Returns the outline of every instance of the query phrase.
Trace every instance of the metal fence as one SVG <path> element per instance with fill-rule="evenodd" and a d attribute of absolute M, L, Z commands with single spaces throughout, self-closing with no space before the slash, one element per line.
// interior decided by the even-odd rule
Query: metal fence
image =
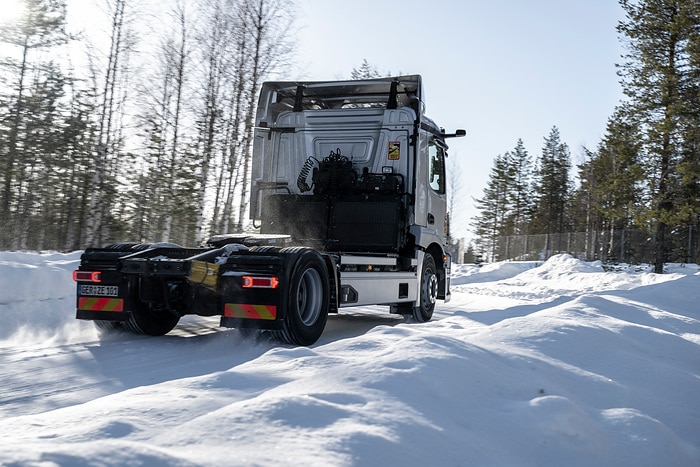
<path fill-rule="evenodd" d="M 655 259 L 656 240 L 653 234 L 640 230 L 627 229 L 616 231 L 598 231 L 533 235 L 518 235 L 497 237 L 495 241 L 485 240 L 478 241 L 474 251 L 476 261 L 532 260 L 543 261 L 556 254 L 565 253 L 586 261 L 601 260 L 606 262 L 645 263 L 653 263 Z M 667 262 L 690 263 L 700 263 L 700 246 L 698 240 L 699 235 L 698 225 L 672 230 L 666 235 L 670 253 Z"/>

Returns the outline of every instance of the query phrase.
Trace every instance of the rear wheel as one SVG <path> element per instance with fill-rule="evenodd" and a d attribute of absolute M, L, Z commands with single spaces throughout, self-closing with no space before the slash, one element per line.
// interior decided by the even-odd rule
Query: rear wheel
<path fill-rule="evenodd" d="M 276 333 L 277 337 L 282 341 L 289 344 L 306 346 L 315 343 L 321 335 L 326 325 L 329 307 L 329 291 L 328 270 L 322 257 L 316 252 L 312 250 L 301 250 L 301 254 L 294 267 L 290 285 L 287 311 L 282 330 Z"/>
<path fill-rule="evenodd" d="M 176 326 L 179 321 L 179 316 L 172 314 L 162 303 L 146 303 L 137 300 L 136 306 L 130 315 L 129 319 L 123 322 L 124 329 L 137 334 L 144 334 L 154 336 L 159 336 L 167 334 Z"/>

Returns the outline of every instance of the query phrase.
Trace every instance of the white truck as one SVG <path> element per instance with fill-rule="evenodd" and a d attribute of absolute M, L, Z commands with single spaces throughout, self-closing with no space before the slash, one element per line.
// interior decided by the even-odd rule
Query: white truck
<path fill-rule="evenodd" d="M 269 331 L 282 341 L 294 345 L 312 345 L 322 334 L 329 314 L 350 306 L 387 305 L 390 311 L 418 322 L 430 321 L 437 299 L 449 301 L 451 257 L 447 252 L 446 138 L 466 135 L 463 129 L 449 135 L 424 114 L 422 79 L 417 75 L 362 80 L 310 82 L 267 82 L 262 85 L 255 121 L 250 215 L 257 232 L 213 236 L 205 247 L 185 248 L 175 245 L 122 243 L 86 250 L 73 277 L 77 283 L 77 319 L 93 320 L 101 331 L 125 330 L 150 335 L 162 335 L 172 330 L 183 315 L 221 316 L 220 326 Z"/>

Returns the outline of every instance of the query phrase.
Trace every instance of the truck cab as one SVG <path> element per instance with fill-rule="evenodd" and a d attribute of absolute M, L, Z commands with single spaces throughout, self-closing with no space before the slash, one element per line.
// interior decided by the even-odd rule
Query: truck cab
<path fill-rule="evenodd" d="M 436 298 L 449 300 L 450 257 L 447 253 L 447 190 L 445 160 L 447 152 L 446 138 L 465 135 L 463 131 L 448 135 L 424 114 L 422 79 L 418 75 L 364 80 L 315 82 L 266 82 L 262 87 L 256 118 L 253 161 L 251 216 L 264 234 L 290 234 L 294 243 L 338 255 L 341 266 L 341 299 L 339 306 L 384 303 L 391 304 L 393 312 L 405 312 L 421 301 L 420 278 L 425 256 L 429 255 L 434 263 L 436 280 L 427 299 L 433 305 Z M 389 272 L 414 273 L 415 281 L 378 281 L 390 292 L 385 298 L 354 280 L 343 281 L 343 265 L 356 261 L 358 257 L 371 258 Z M 415 314 L 419 320 L 428 320 L 432 311 Z M 360 264 L 360 268 L 376 270 L 373 264 Z M 376 275 L 366 279 L 375 284 L 380 277 Z"/>

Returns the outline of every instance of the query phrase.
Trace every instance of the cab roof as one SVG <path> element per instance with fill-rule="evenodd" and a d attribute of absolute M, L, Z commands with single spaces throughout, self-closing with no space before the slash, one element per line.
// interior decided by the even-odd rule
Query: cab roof
<path fill-rule="evenodd" d="M 401 107 L 411 107 L 419 118 L 424 113 L 424 106 L 422 80 L 420 75 L 401 76 L 358 80 L 334 81 L 271 81 L 263 83 L 258 108 L 257 124 L 264 120 L 268 110 L 273 104 L 277 104 L 277 109 L 281 106 L 294 111 L 348 108 L 361 108 L 365 107 L 393 109 Z"/>

